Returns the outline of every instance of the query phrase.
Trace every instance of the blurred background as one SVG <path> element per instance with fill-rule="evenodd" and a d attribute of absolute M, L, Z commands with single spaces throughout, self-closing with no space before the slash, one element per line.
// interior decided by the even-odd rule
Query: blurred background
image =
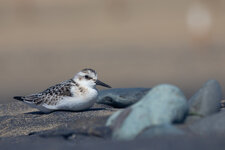
<path fill-rule="evenodd" d="M 75 73 L 86 67 L 95 69 L 98 73 L 98 78 L 115 88 L 132 87 L 151 87 L 157 84 L 164 83 L 170 83 L 179 86 L 188 98 L 208 79 L 217 79 L 221 84 L 224 90 L 225 78 L 225 0 L 171 0 L 167 1 L 161 0 L 48 0 L 0 0 L 0 103 L 5 103 L 13 101 L 12 96 L 17 95 L 25 95 L 41 91 L 50 86 L 73 77 Z"/>

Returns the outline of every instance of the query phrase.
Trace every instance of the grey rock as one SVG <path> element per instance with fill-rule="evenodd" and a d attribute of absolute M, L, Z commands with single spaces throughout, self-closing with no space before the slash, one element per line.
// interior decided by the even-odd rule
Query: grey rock
<path fill-rule="evenodd" d="M 155 87 L 146 94 L 140 101 L 133 105 L 123 110 L 121 110 L 113 114 L 107 121 L 106 125 L 111 127 L 113 131 L 113 138 L 116 139 L 128 140 L 133 139 L 145 129 L 152 126 L 165 124 L 169 124 L 174 122 L 178 122 L 182 121 L 187 113 L 188 107 L 187 101 L 180 89 L 175 86 L 166 84 L 162 84 Z"/>
<path fill-rule="evenodd" d="M 178 135 L 184 135 L 185 133 L 185 132 L 178 128 L 170 124 L 163 124 L 161 125 L 153 126 L 145 130 L 139 135 L 138 134 L 138 138 L 146 138 L 159 136 L 163 136 Z"/>
<path fill-rule="evenodd" d="M 224 109 L 225 107 L 225 100 L 223 100 L 225 99 L 221 100 L 221 109 Z"/>
<path fill-rule="evenodd" d="M 189 127 L 192 132 L 196 134 L 203 135 L 213 135 L 211 136 L 220 135 L 225 135 L 225 111 L 220 111 L 222 112 L 209 116 L 208 116 L 190 125 Z"/>
<path fill-rule="evenodd" d="M 192 115 L 194 116 L 187 116 L 184 123 L 187 124 L 191 124 L 203 118 L 200 116 Z"/>
<path fill-rule="evenodd" d="M 222 91 L 219 83 L 215 80 L 208 80 L 203 86 L 194 96 L 190 98 L 189 103 L 189 114 L 194 115 L 198 115 L 203 117 L 218 112 L 220 109 L 220 102 L 222 99 Z"/>
<path fill-rule="evenodd" d="M 131 105 L 135 103 L 141 99 L 150 89 L 151 88 L 116 88 L 114 89 L 109 89 L 100 91 L 98 96 L 97 103 L 109 105 L 118 108 L 123 108 Z"/>

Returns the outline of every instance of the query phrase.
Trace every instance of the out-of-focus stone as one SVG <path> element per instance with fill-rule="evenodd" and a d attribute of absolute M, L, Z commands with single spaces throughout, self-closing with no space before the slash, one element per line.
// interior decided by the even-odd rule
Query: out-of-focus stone
<path fill-rule="evenodd" d="M 152 89 L 138 102 L 130 107 L 126 108 L 125 110 L 121 110 L 112 115 L 108 120 L 106 125 L 111 127 L 113 131 L 113 138 L 116 139 L 129 140 L 134 138 L 143 131 L 143 130 L 152 126 L 167 124 L 173 123 L 174 122 L 178 122 L 182 121 L 185 117 L 187 113 L 188 107 L 187 101 L 180 89 L 175 86 L 166 84 L 162 84 L 157 86 Z"/>
<path fill-rule="evenodd" d="M 131 105 L 135 103 L 141 99 L 150 89 L 151 88 L 116 88 L 114 89 L 109 89 L 100 91 L 98 96 L 97 103 L 104 104 L 119 108 L 123 108 Z"/>
<path fill-rule="evenodd" d="M 198 115 L 203 117 L 218 112 L 220 109 L 220 102 L 222 99 L 222 92 L 220 84 L 215 80 L 208 80 L 199 91 L 193 96 L 191 98 L 189 101 L 189 114 L 194 115 Z"/>

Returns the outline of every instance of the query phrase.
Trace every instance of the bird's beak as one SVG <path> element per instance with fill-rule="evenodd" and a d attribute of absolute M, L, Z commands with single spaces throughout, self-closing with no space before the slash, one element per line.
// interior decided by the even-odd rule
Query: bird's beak
<path fill-rule="evenodd" d="M 96 85 L 100 85 L 108 88 L 110 88 L 112 87 L 108 85 L 99 80 L 97 80 L 96 83 Z"/>

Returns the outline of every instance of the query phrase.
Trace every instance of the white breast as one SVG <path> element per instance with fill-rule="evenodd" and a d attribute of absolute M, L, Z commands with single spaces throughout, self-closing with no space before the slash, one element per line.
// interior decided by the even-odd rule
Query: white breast
<path fill-rule="evenodd" d="M 58 104 L 54 106 L 51 106 L 47 105 L 43 107 L 45 107 L 49 109 L 58 110 L 64 110 L 79 111 L 87 109 L 91 107 L 96 101 L 97 96 L 98 94 L 96 89 L 92 89 L 90 88 L 83 94 L 77 94 L 71 97 L 67 96 L 62 99 Z M 76 92 L 72 90 L 77 90 L 73 88 L 70 90 L 73 92 Z"/>

